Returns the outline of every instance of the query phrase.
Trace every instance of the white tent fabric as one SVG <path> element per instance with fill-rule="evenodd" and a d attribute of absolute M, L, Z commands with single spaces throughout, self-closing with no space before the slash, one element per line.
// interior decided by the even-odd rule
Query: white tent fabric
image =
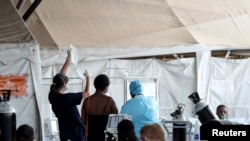
<path fill-rule="evenodd" d="M 28 21 L 29 26 L 39 42 L 41 46 L 42 51 L 50 49 L 55 51 L 59 48 L 67 47 L 71 44 L 82 49 L 80 52 L 82 57 L 85 58 L 93 56 L 104 57 L 115 55 L 114 57 L 125 56 L 144 55 L 155 54 L 160 53 L 156 51 L 164 50 L 161 54 L 167 53 L 174 49 L 174 52 L 185 51 L 193 51 L 192 45 L 200 44 L 209 46 L 212 49 L 224 49 L 231 48 L 235 49 L 249 48 L 250 42 L 249 38 L 250 22 L 249 14 L 250 2 L 245 0 L 239 0 L 236 2 L 233 0 L 214 0 L 210 1 L 192 0 L 75 0 L 70 2 L 67 0 L 43 0 L 32 16 Z M 182 48 L 178 49 L 180 45 Z"/>
<path fill-rule="evenodd" d="M 0 0 L 0 49 L 0 75 L 3 76 L 20 75 L 18 76 L 27 75 L 27 95 L 18 97 L 12 96 L 10 99 L 10 103 L 16 111 L 16 125 L 17 127 L 22 124 L 28 124 L 34 127 L 36 136 L 38 140 L 42 137 L 42 105 L 42 88 L 41 90 L 42 82 L 41 65 L 39 45 L 32 35 L 27 26 L 23 21 L 20 16 L 17 12 L 14 5 L 9 1 L 4 0 Z"/>
<path fill-rule="evenodd" d="M 138 79 L 142 81 L 145 87 L 150 86 L 150 89 L 157 89 L 156 93 L 151 93 L 148 89 L 144 91 L 145 95 L 153 95 L 158 101 L 160 105 L 160 116 L 171 120 L 170 113 L 174 112 L 176 104 L 180 103 L 184 103 L 186 107 L 184 112 L 186 117 L 195 117 L 194 109 L 194 105 L 188 97 L 192 93 L 196 91 L 200 94 L 202 100 L 208 103 L 213 113 L 216 108 L 216 106 L 222 103 L 228 105 L 229 109 L 229 118 L 238 117 L 247 119 L 250 117 L 248 92 L 249 90 L 249 77 L 246 77 L 249 72 L 250 59 L 244 59 L 234 60 L 218 58 L 210 58 L 205 59 L 201 59 L 199 66 L 198 68 L 196 58 L 190 58 L 168 61 L 167 62 L 155 59 L 129 60 L 121 60 L 117 59 L 97 61 L 89 61 L 81 63 L 77 67 L 72 64 L 70 72 L 70 78 L 72 78 L 69 83 L 73 91 L 81 90 L 85 83 L 84 83 L 83 70 L 87 67 L 93 78 L 100 73 L 104 73 L 110 76 L 112 82 L 108 94 L 114 98 L 119 108 L 126 100 L 130 98 L 127 87 L 129 83 L 128 82 L 133 79 Z M 57 71 L 58 73 L 61 66 L 60 64 L 55 67 L 47 67 L 43 68 L 44 78 L 51 78 Z M 44 91 L 49 90 L 48 86 L 44 85 Z M 148 85 L 148 83 L 157 83 L 157 85 Z M 45 93 L 43 97 L 48 97 Z M 77 78 L 82 81 L 76 81 Z M 46 105 L 49 102 L 44 101 Z M 92 88 L 92 93 L 95 91 Z"/>
<path fill-rule="evenodd" d="M 61 54 L 71 44 L 77 47 L 79 55 L 79 61 L 95 60 L 113 58 L 119 58 L 153 56 L 178 53 L 187 53 L 207 50 L 248 49 L 250 44 L 249 37 L 250 24 L 249 11 L 250 3 L 245 0 L 240 0 L 236 2 L 233 0 L 219 1 L 181 0 L 87 0 L 75 0 L 70 2 L 67 0 L 43 0 L 31 16 L 27 22 L 32 32 L 40 44 L 40 49 L 43 67 L 59 62 L 52 61 L 48 58 L 52 58 L 57 54 Z M 25 7 L 20 12 L 25 11 Z"/>

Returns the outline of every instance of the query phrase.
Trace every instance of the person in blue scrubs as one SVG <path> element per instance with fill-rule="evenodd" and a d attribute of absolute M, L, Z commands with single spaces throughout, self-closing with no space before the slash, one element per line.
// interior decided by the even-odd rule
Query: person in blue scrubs
<path fill-rule="evenodd" d="M 131 116 L 132 116 L 132 120 L 134 124 L 135 128 L 135 132 L 138 139 L 139 139 L 140 135 L 140 129 L 145 125 L 154 123 L 158 123 L 158 104 L 154 97 L 150 96 L 144 96 L 143 93 L 143 88 L 141 82 L 137 80 L 131 82 L 129 87 L 131 96 L 132 98 L 125 103 L 121 108 L 120 114 L 127 114 Z"/>
<path fill-rule="evenodd" d="M 56 74 L 53 79 L 53 84 L 51 85 L 49 94 L 48 98 L 50 103 L 51 103 L 52 109 L 54 113 L 58 120 L 60 136 L 60 141 L 84 141 L 85 133 L 85 128 L 83 123 L 79 112 L 76 105 L 80 105 L 82 100 L 88 96 L 89 96 L 90 82 L 90 78 L 87 72 L 84 74 L 86 78 L 86 85 L 85 89 L 81 92 L 71 93 L 73 92 L 65 92 L 67 88 L 67 84 L 69 80 L 69 79 L 66 74 L 71 63 L 71 50 L 68 50 L 68 56 L 60 72 L 61 73 Z"/>

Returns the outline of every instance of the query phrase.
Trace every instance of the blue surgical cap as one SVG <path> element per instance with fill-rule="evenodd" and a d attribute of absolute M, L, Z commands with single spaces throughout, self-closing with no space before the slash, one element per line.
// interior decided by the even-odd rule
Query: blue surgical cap
<path fill-rule="evenodd" d="M 130 93 L 137 95 L 143 94 L 142 93 L 143 89 L 141 84 L 140 81 L 136 80 L 131 82 L 129 87 L 130 91 Z"/>

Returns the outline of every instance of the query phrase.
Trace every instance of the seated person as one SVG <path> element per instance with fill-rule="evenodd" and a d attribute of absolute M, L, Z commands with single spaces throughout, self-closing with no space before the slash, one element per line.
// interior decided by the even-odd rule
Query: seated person
<path fill-rule="evenodd" d="M 19 126 L 17 130 L 16 129 L 16 133 L 15 135 L 16 141 L 33 141 L 35 140 L 34 131 L 33 127 L 30 126 L 26 124 L 22 124 L 24 125 Z"/>
<path fill-rule="evenodd" d="M 165 141 L 166 139 L 166 135 L 165 131 L 161 125 L 157 123 L 152 123 L 154 124 L 148 124 L 142 127 L 140 131 L 140 135 L 141 137 L 140 136 L 141 141 Z"/>
<path fill-rule="evenodd" d="M 244 117 L 237 117 L 229 118 L 228 115 L 229 117 L 228 111 L 228 107 L 226 105 L 222 104 L 217 106 L 216 113 L 220 120 L 229 120 L 229 121 L 241 124 L 248 124 L 249 122 L 247 116 L 246 118 Z"/>
<path fill-rule="evenodd" d="M 220 105 L 218 105 L 216 109 L 216 114 L 220 120 L 224 120 L 228 119 L 228 109 L 226 105 L 222 104 Z"/>
<path fill-rule="evenodd" d="M 134 125 L 132 121 L 127 119 L 123 119 L 125 120 L 120 121 L 117 127 L 118 133 L 118 141 L 136 141 L 138 140 L 135 134 L 134 127 Z"/>

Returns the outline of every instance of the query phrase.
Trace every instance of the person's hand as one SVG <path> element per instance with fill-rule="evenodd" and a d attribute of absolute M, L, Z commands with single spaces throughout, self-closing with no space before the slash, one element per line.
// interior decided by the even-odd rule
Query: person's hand
<path fill-rule="evenodd" d="M 68 53 L 67 60 L 71 60 L 71 50 L 70 46 L 67 50 L 67 55 Z"/>
<path fill-rule="evenodd" d="M 83 73 L 85 77 L 89 77 L 90 75 L 87 69 L 86 68 L 84 73 Z"/>

